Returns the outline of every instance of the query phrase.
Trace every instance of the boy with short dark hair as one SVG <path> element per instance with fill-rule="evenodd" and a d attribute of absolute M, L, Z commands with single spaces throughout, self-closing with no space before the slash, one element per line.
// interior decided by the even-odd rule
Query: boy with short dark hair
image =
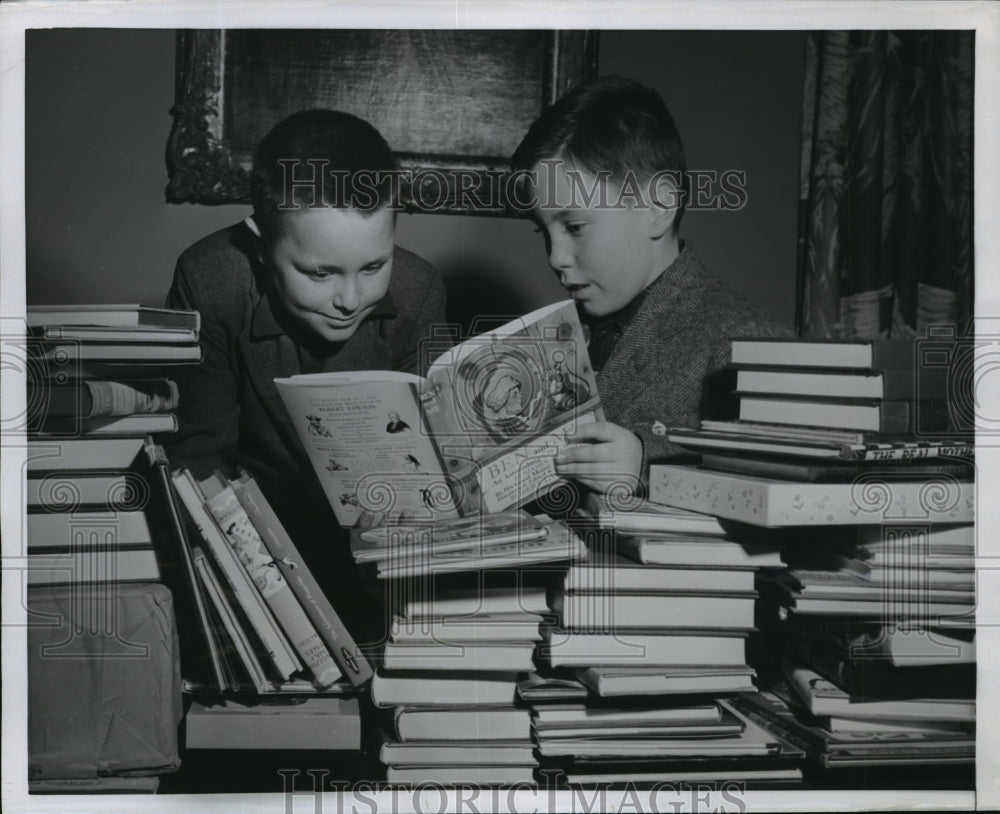
<path fill-rule="evenodd" d="M 590 330 L 590 355 L 608 422 L 580 426 L 573 445 L 556 457 L 557 471 L 601 492 L 613 484 L 645 482 L 650 462 L 680 452 L 664 438 L 667 427 L 695 427 L 718 395 L 718 374 L 729 362 L 729 339 L 734 336 L 784 335 L 788 333 L 747 300 L 708 273 L 693 248 L 677 236 L 689 191 L 685 156 L 677 128 L 661 96 L 639 83 L 610 75 L 577 88 L 559 100 L 533 124 L 512 158 L 512 168 L 523 176 L 518 205 L 528 207 L 544 235 L 550 264 L 579 308 Z"/>
<path fill-rule="evenodd" d="M 171 373 L 180 389 L 179 432 L 166 440 L 167 452 L 173 466 L 188 466 L 199 479 L 217 469 L 231 476 L 239 464 L 252 473 L 295 541 L 318 568 L 317 576 L 355 595 L 337 607 L 363 624 L 378 612 L 356 608 L 357 577 L 345 545 L 335 545 L 336 521 L 273 381 L 299 373 L 379 369 L 424 373 L 420 344 L 445 317 L 445 289 L 438 272 L 418 257 L 394 245 L 393 156 L 382 136 L 367 122 L 341 111 L 315 110 L 296 113 L 279 123 L 263 138 L 255 152 L 251 184 L 254 215 L 195 243 L 180 256 L 166 305 L 200 311 L 203 362 Z"/>
<path fill-rule="evenodd" d="M 179 433 L 168 441 L 172 464 L 189 466 L 198 477 L 219 469 L 230 475 L 238 463 L 251 471 L 275 503 L 298 502 L 302 488 L 321 496 L 311 467 L 274 384 L 274 378 L 309 372 L 378 369 L 424 372 L 418 345 L 436 323 L 444 323 L 445 286 L 437 272 L 420 258 L 394 245 L 395 207 L 392 200 L 394 160 L 390 149 L 374 126 L 348 113 L 315 109 L 291 115 L 266 134 L 255 151 L 251 181 L 253 213 L 247 220 L 200 240 L 180 256 L 167 303 L 171 307 L 196 309 L 202 314 L 202 364 L 177 368 L 175 375 L 181 392 Z"/>

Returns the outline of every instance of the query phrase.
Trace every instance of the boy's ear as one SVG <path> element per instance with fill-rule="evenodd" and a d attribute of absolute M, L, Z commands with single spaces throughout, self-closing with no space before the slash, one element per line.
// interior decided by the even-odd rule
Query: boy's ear
<path fill-rule="evenodd" d="M 653 179 L 654 183 L 650 191 L 650 226 L 652 239 L 659 239 L 668 234 L 672 233 L 674 222 L 679 205 L 681 192 L 675 180 L 667 173 L 661 173 Z"/>

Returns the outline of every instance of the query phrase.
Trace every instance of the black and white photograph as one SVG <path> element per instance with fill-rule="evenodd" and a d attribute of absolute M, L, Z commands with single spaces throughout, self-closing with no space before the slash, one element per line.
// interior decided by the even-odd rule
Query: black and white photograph
<path fill-rule="evenodd" d="M 0 6 L 0 462 L 3 556 L 3 807 L 5 811 L 476 812 L 979 810 L 1000 806 L 996 504 L 1000 386 L 999 200 L 1000 196 L 1000 8 L 976 2 L 458 2 L 451 4 L 152 0 L 24 0 Z"/>

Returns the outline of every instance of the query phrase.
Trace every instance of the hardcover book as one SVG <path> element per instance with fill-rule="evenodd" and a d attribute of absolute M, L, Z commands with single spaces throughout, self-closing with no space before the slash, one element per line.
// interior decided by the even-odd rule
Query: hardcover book
<path fill-rule="evenodd" d="M 73 304 L 69 305 L 29 305 L 25 311 L 29 327 L 70 326 L 131 327 L 189 330 L 197 332 L 200 327 L 200 314 L 196 311 L 159 308 L 129 304 Z"/>
<path fill-rule="evenodd" d="M 753 628 L 755 594 L 749 592 L 725 594 L 604 594 L 556 593 L 553 599 L 553 608 L 559 615 L 561 626 L 569 630 L 585 630 L 610 631 L 622 628 L 660 628 L 666 621 L 675 628 L 746 630 Z"/>
<path fill-rule="evenodd" d="M 708 422 L 702 422 L 702 429 L 671 428 L 668 438 L 671 442 L 695 452 L 711 451 L 725 453 L 757 454 L 802 459 L 813 459 L 896 463 L 919 459 L 957 458 L 971 460 L 975 452 L 975 445 L 966 439 L 919 440 L 887 439 L 869 440 L 862 434 L 839 433 L 833 436 L 826 430 L 734 421 L 730 422 L 713 422 L 711 430 Z M 767 432 L 757 430 L 766 426 Z"/>
<path fill-rule="evenodd" d="M 948 432 L 951 428 L 947 401 L 882 400 L 878 401 L 856 400 L 814 400 L 770 396 L 742 395 L 740 399 L 739 419 L 745 421 L 811 427 L 830 428 L 889 434 Z"/>
<path fill-rule="evenodd" d="M 893 340 L 833 340 L 790 338 L 744 339 L 732 339 L 731 360 L 733 365 L 776 367 L 859 369 L 912 368 L 915 357 L 916 341 L 907 339 Z"/>
<path fill-rule="evenodd" d="M 361 686 L 371 678 L 373 670 L 307 565 L 251 474 L 244 471 L 232 484 L 235 495 L 248 515 L 279 570 L 282 574 L 342 672 L 354 686 Z"/>
<path fill-rule="evenodd" d="M 400 707 L 394 711 L 394 724 L 397 737 L 402 741 L 442 740 L 447 741 L 461 740 L 473 733 L 477 740 L 528 740 L 531 735 L 531 715 L 527 709 L 516 709 L 440 708 Z"/>
<path fill-rule="evenodd" d="M 426 379 L 401 373 L 368 371 L 302 375 L 275 382 L 334 511 L 342 525 L 376 525 L 384 519 L 430 519 L 501 511 L 523 505 L 559 484 L 551 458 L 566 445 L 565 433 L 580 424 L 604 418 L 577 311 L 570 300 L 546 307 L 454 346 L 432 363 Z"/>
<path fill-rule="evenodd" d="M 205 498 L 196 480 L 185 467 L 173 472 L 172 479 L 177 493 L 220 573 L 225 586 L 232 594 L 251 626 L 278 678 L 284 681 L 303 666 L 283 633 L 246 568 L 242 564 L 233 548 L 204 503 Z"/>
<path fill-rule="evenodd" d="M 667 505 L 713 514 L 719 517 L 764 527 L 877 524 L 904 520 L 954 524 L 974 522 L 975 484 L 944 477 L 915 481 L 885 481 L 884 477 L 874 476 L 870 480 L 859 479 L 852 483 L 800 483 L 710 471 L 691 466 L 653 465 L 650 470 L 650 499 Z"/>
<path fill-rule="evenodd" d="M 359 702 L 356 698 L 317 696 L 291 698 L 280 701 L 270 698 L 264 704 L 230 698 L 210 704 L 194 699 L 186 716 L 186 746 L 190 749 L 209 749 L 356 750 L 361 748 L 362 730 Z"/>
<path fill-rule="evenodd" d="M 330 652 L 319 635 L 237 496 L 233 488 L 220 473 L 199 482 L 206 497 L 205 506 L 212 513 L 238 559 L 248 573 L 301 660 L 309 668 L 317 687 L 327 687 L 343 676 Z"/>
<path fill-rule="evenodd" d="M 746 665 L 746 633 L 730 631 L 713 636 L 710 631 L 700 631 L 661 629 L 618 629 L 611 633 L 598 633 L 571 631 L 558 628 L 546 628 L 543 632 L 545 641 L 538 649 L 538 657 L 553 667 L 587 667 L 593 665 L 643 666 L 725 666 Z"/>
<path fill-rule="evenodd" d="M 693 694 L 719 694 L 735 692 L 756 692 L 752 679 L 755 673 L 750 667 L 744 665 L 728 667 L 647 667 L 593 666 L 582 670 L 579 675 L 581 681 L 601 697 L 641 695 Z"/>
<path fill-rule="evenodd" d="M 617 542 L 619 553 L 642 564 L 678 567 L 694 567 L 717 569 L 729 568 L 746 569 L 780 567 L 784 565 L 780 543 L 745 543 L 740 541 L 707 536 L 703 537 L 668 534 L 648 534 L 620 538 Z"/>
<path fill-rule="evenodd" d="M 945 698 L 925 698 L 889 699 L 876 697 L 852 696 L 843 689 L 803 664 L 784 659 L 783 668 L 791 687 L 813 715 L 822 716 L 858 717 L 870 720 L 883 719 L 949 721 L 974 723 L 975 719 L 975 700 L 961 697 Z"/>
<path fill-rule="evenodd" d="M 747 394 L 828 398 L 851 398 L 881 400 L 947 399 L 947 366 L 922 371 L 921 377 L 914 376 L 912 368 L 877 371 L 844 372 L 791 369 L 744 369 L 737 372 L 736 388 L 738 393 Z"/>

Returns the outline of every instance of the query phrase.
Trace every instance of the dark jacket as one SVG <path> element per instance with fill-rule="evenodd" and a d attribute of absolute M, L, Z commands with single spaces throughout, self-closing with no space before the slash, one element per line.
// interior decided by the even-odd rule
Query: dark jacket
<path fill-rule="evenodd" d="M 638 434 L 644 445 L 643 477 L 648 476 L 648 464 L 684 453 L 666 440 L 662 430 L 677 427 L 698 428 L 700 418 L 721 415 L 732 409 L 732 380 L 725 369 L 730 359 L 730 339 L 734 337 L 787 336 L 789 331 L 728 286 L 708 273 L 694 249 L 686 243 L 677 258 L 645 291 L 641 304 L 615 345 L 596 379 L 607 419 Z"/>
<path fill-rule="evenodd" d="M 169 307 L 195 309 L 201 313 L 202 364 L 176 367 L 170 371 L 180 389 L 179 432 L 165 440 L 171 465 L 187 465 L 198 478 L 218 469 L 231 476 L 237 463 L 253 473 L 278 512 L 306 496 L 323 500 L 315 474 L 272 380 L 302 372 L 299 347 L 277 322 L 265 294 L 265 273 L 256 259 L 252 233 L 241 223 L 202 239 L 180 255 L 167 301 Z M 439 275 L 427 262 L 397 247 L 388 295 L 351 338 L 321 365 L 324 371 L 383 369 L 422 373 L 426 365 L 420 341 L 431 333 L 433 324 L 444 323 L 445 290 Z"/>

